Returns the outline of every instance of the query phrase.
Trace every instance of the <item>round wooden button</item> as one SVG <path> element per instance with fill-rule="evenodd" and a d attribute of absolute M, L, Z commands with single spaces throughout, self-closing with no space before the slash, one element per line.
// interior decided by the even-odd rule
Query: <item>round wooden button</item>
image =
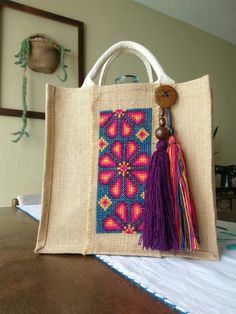
<path fill-rule="evenodd" d="M 172 86 L 168 85 L 161 85 L 156 89 L 155 94 L 156 103 L 161 107 L 163 107 L 167 108 L 171 106 L 177 101 L 178 95 L 176 91 Z"/>

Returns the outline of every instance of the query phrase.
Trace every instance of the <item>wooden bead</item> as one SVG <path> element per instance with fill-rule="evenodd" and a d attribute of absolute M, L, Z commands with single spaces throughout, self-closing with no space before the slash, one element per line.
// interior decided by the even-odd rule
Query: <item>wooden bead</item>
<path fill-rule="evenodd" d="M 159 127 L 155 132 L 155 134 L 156 138 L 160 140 L 163 139 L 167 139 L 169 135 L 169 131 L 168 128 L 164 127 Z"/>
<path fill-rule="evenodd" d="M 166 121 L 165 118 L 161 117 L 159 120 L 159 124 L 162 128 L 163 127 L 166 125 Z"/>
<path fill-rule="evenodd" d="M 159 113 L 160 117 L 163 117 L 165 114 L 165 108 L 160 107 L 160 109 Z"/>

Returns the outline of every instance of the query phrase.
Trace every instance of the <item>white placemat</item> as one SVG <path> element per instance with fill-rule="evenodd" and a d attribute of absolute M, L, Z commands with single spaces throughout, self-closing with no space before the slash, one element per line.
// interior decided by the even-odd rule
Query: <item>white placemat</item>
<path fill-rule="evenodd" d="M 217 221 L 218 242 L 221 254 L 221 260 L 217 262 L 202 261 L 189 259 L 177 258 L 160 258 L 138 257 L 117 256 L 97 255 L 96 257 L 113 269 L 163 302 L 177 311 L 182 313 L 203 314 L 236 314 L 236 223 Z M 26 206 L 21 206 L 21 209 L 37 220 L 40 220 L 40 205 Z"/>
<path fill-rule="evenodd" d="M 41 204 L 36 204 L 38 205 L 18 205 L 17 207 L 21 210 L 23 211 L 36 220 L 39 221 L 41 217 Z"/>

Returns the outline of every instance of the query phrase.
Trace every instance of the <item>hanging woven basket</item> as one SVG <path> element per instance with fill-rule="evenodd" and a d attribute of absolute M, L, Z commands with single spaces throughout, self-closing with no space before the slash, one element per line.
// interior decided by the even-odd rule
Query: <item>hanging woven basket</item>
<path fill-rule="evenodd" d="M 35 71 L 44 73 L 49 74 L 53 73 L 57 69 L 60 59 L 60 46 L 54 41 L 50 39 L 46 36 L 42 34 L 36 34 L 29 37 L 30 47 L 30 52 L 28 56 L 27 63 L 30 68 Z"/>

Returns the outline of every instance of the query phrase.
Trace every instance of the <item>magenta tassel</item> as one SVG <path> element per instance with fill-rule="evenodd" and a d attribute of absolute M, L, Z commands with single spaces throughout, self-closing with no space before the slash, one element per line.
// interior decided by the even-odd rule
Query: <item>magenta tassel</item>
<path fill-rule="evenodd" d="M 144 210 L 144 227 L 139 242 L 144 248 L 153 250 L 166 251 L 173 250 L 178 251 L 178 239 L 175 227 L 174 218 L 174 210 L 171 190 L 170 175 L 169 162 L 167 152 L 166 153 L 167 144 L 165 140 L 160 140 L 156 146 L 157 150 L 153 154 L 149 165 L 147 182 L 145 191 Z"/>

